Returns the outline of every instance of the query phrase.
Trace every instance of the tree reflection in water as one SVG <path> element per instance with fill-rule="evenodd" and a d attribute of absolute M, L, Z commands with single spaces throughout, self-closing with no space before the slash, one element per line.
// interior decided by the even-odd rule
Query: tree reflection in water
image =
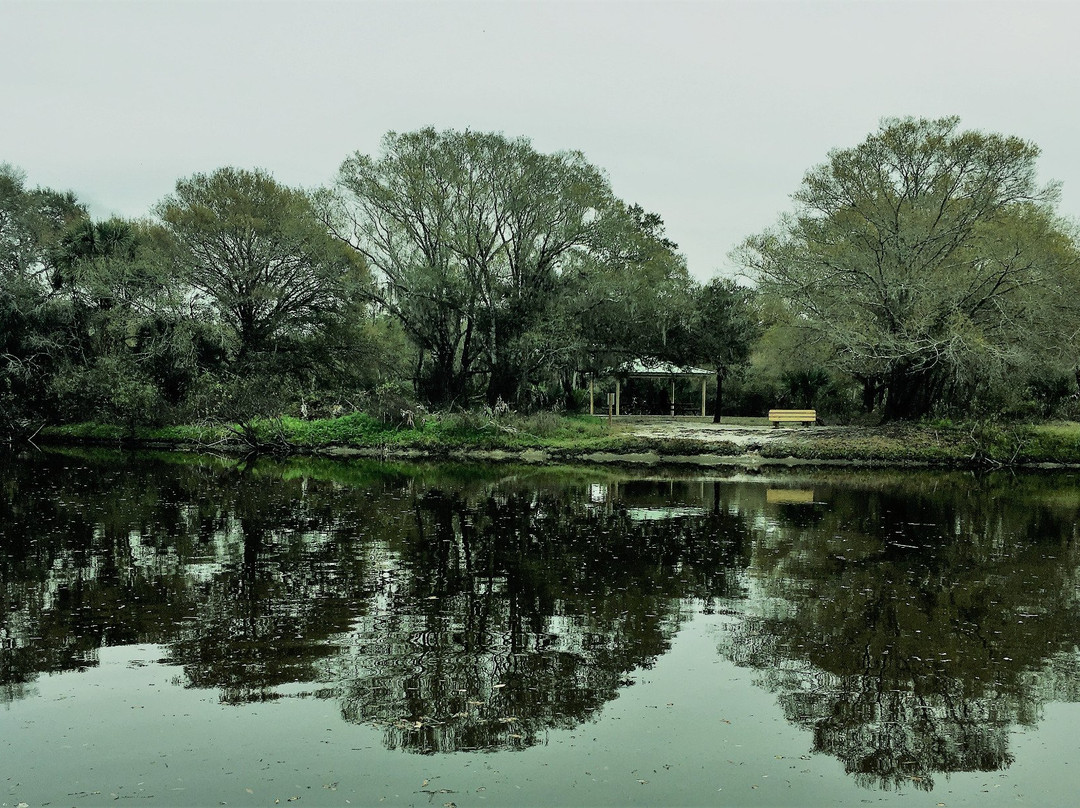
<path fill-rule="evenodd" d="M 414 502 L 415 531 L 407 543 L 401 568 L 384 576 L 378 604 L 357 627 L 349 671 L 343 674 L 343 714 L 350 721 L 374 721 L 385 725 L 387 746 L 425 752 L 522 747 L 539 742 L 545 729 L 578 726 L 632 681 L 630 671 L 648 667 L 668 649 L 688 598 L 725 597 L 737 592 L 736 572 L 744 563 L 746 524 L 723 511 L 647 522 L 631 519 L 625 508 L 591 509 L 570 491 L 552 494 L 526 490 L 494 493 L 474 499 L 432 488 Z"/>
<path fill-rule="evenodd" d="M 1043 704 L 1051 700 L 1077 701 L 1080 678 L 1076 648 L 1080 633 L 1078 596 L 1076 502 L 1053 508 L 1039 502 L 1040 487 L 1030 479 L 1025 490 L 1014 481 L 1008 496 L 995 481 L 959 481 L 942 475 L 935 486 L 902 488 L 838 487 L 817 491 L 826 504 L 806 509 L 780 508 L 774 522 L 756 537 L 752 576 L 760 587 L 757 611 L 727 638 L 720 649 L 736 663 L 761 670 L 761 683 L 777 694 L 788 719 L 813 731 L 814 750 L 837 756 L 863 785 L 888 788 L 911 784 L 929 791 L 935 773 L 996 770 L 1010 765 L 1009 728 L 1037 722 Z"/>
<path fill-rule="evenodd" d="M 547 731 L 584 723 L 666 652 L 681 622 L 694 612 L 723 608 L 738 617 L 719 649 L 738 664 L 755 668 L 790 720 L 812 732 L 813 750 L 835 756 L 866 787 L 932 786 L 936 773 L 997 770 L 1010 764 L 1009 731 L 1013 725 L 1032 725 L 1049 700 L 1080 701 L 1077 517 L 1080 501 L 1074 477 L 983 478 L 936 473 L 813 476 L 814 491 L 774 491 L 755 480 L 706 483 L 623 479 L 612 473 L 381 465 L 308 460 L 286 464 L 68 453 L 20 460 L 0 456 L 0 640 L 0 699 L 30 697 L 37 675 L 95 666 L 100 647 L 154 642 L 181 671 L 183 686 L 217 689 L 226 704 L 311 695 L 338 701 L 345 720 L 380 726 L 387 746 L 421 753 L 524 748 L 543 741 Z"/>
<path fill-rule="evenodd" d="M 29 537 L 6 556 L 4 626 L 16 639 L 1 671 L 9 698 L 20 698 L 37 673 L 96 665 L 97 648 L 114 643 L 158 643 L 167 646 L 166 661 L 183 666 L 185 686 L 218 689 L 225 704 L 311 694 L 340 700 L 345 719 L 384 726 L 388 746 L 422 752 L 524 747 L 537 742 L 548 728 L 576 726 L 632 682 L 631 671 L 650 666 L 667 648 L 689 604 L 733 595 L 749 548 L 745 519 L 717 509 L 642 522 L 614 501 L 597 507 L 560 478 L 521 481 L 499 469 L 453 475 L 366 465 L 309 464 L 302 475 L 272 464 L 163 464 L 139 457 L 99 460 L 95 456 L 39 459 L 48 469 L 15 463 L 8 468 L 7 531 Z M 24 503 L 49 511 L 28 519 L 18 514 Z"/>

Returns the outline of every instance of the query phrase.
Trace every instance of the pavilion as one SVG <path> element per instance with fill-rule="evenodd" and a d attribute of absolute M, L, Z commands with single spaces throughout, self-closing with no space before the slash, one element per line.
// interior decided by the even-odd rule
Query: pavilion
<path fill-rule="evenodd" d="M 668 380 L 670 384 L 670 415 L 674 416 L 676 411 L 676 381 L 682 379 L 701 379 L 700 408 L 700 415 L 706 416 L 706 387 L 708 380 L 714 377 L 714 371 L 688 366 L 679 366 L 672 363 L 655 360 L 638 359 L 626 362 L 609 372 L 615 377 L 615 391 L 614 414 L 621 415 L 621 380 L 625 378 L 643 378 Z M 595 414 L 594 383 L 590 378 L 589 392 L 590 402 L 590 414 Z"/>

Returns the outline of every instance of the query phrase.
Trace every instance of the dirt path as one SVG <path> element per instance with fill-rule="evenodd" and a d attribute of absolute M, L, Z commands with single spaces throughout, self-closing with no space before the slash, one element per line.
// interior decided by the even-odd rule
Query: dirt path
<path fill-rule="evenodd" d="M 663 419 L 643 420 L 626 425 L 632 434 L 646 437 L 687 439 L 708 442 L 730 442 L 741 447 L 777 442 L 793 437 L 809 437 L 802 432 L 811 429 L 814 437 L 824 437 L 825 433 L 835 431 L 836 427 L 790 427 L 774 428 L 768 424 L 763 426 L 716 424 L 704 421 L 680 421 Z"/>

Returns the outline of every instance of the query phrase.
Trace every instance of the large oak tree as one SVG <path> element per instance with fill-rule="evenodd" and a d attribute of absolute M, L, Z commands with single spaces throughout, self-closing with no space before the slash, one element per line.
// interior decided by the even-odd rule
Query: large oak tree
<path fill-rule="evenodd" d="M 785 298 L 808 331 L 836 345 L 838 363 L 864 383 L 866 403 L 882 405 L 885 418 L 919 418 L 950 398 L 967 398 L 990 380 L 1003 378 L 1031 361 L 1070 357 L 1074 349 L 1078 283 L 1076 246 L 1055 213 L 1056 187 L 1036 184 L 1037 146 L 1020 138 L 960 130 L 958 118 L 929 119 L 888 119 L 859 146 L 832 152 L 827 162 L 809 171 L 794 198 L 797 208 L 773 229 L 748 239 L 737 255 L 762 287 Z"/>
<path fill-rule="evenodd" d="M 578 152 L 539 153 L 523 138 L 512 139 L 496 133 L 427 130 L 386 134 L 378 158 L 356 153 L 342 164 L 338 182 L 341 203 L 331 221 L 336 233 L 366 257 L 380 276 L 376 302 L 400 321 L 421 352 L 417 377 L 425 397 L 443 404 L 464 398 L 471 378 L 484 377 L 488 402 L 516 400 L 549 341 L 537 338 L 537 330 L 549 324 L 569 268 L 579 266 L 581 256 L 595 249 L 605 215 L 625 209 L 613 199 L 605 176 Z"/>
<path fill-rule="evenodd" d="M 175 192 L 158 206 L 157 213 L 174 240 L 178 270 L 196 292 L 198 303 L 214 314 L 233 336 L 238 357 L 243 358 L 272 349 L 284 336 L 308 335 L 322 328 L 327 318 L 345 311 L 366 279 L 366 269 L 354 253 L 332 238 L 315 214 L 307 193 L 281 185 L 265 172 L 223 167 L 209 175 L 200 174 L 178 181 Z"/>

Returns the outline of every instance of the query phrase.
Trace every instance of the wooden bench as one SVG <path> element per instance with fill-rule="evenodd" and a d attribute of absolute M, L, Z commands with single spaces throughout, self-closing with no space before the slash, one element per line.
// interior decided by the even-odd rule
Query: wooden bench
<path fill-rule="evenodd" d="M 808 426 L 815 424 L 817 420 L 816 411 L 811 409 L 805 410 L 794 410 L 772 409 L 769 413 L 768 417 L 774 428 L 778 427 L 780 423 L 802 423 Z"/>

